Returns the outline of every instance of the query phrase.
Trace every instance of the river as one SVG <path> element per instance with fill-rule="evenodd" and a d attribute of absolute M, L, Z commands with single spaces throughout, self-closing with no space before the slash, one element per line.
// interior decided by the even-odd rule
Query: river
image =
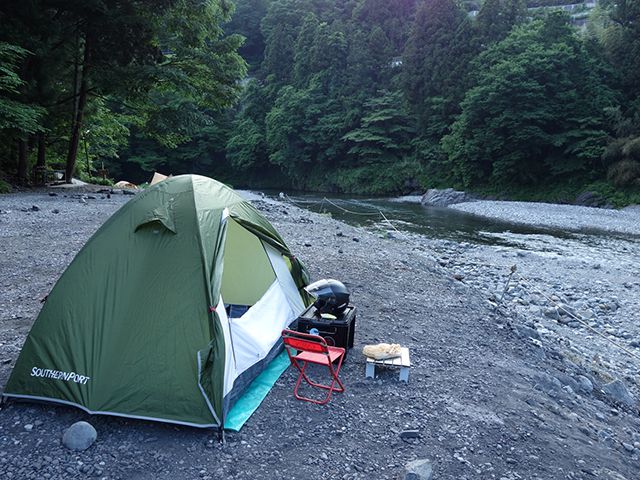
<path fill-rule="evenodd" d="M 397 231 L 407 231 L 438 239 L 489 245 L 521 246 L 521 241 L 515 242 L 501 234 L 514 234 L 521 239 L 523 235 L 549 235 L 557 238 L 568 239 L 575 238 L 573 234 L 562 230 L 525 226 L 513 223 L 490 219 L 444 207 L 425 207 L 419 203 L 419 197 L 385 198 L 357 198 L 344 196 L 307 193 L 284 194 L 284 199 L 300 207 L 319 213 L 326 213 L 337 219 L 353 225 L 374 229 L 384 233 Z M 278 197 L 277 193 L 265 192 L 269 196 Z"/>

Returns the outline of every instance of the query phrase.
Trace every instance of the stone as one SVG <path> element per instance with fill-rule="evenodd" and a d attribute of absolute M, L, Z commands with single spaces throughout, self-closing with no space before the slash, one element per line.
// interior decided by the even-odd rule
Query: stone
<path fill-rule="evenodd" d="M 629 392 L 624 384 L 621 380 L 617 379 L 601 387 L 603 391 L 607 397 L 614 401 L 630 408 L 634 407 L 636 403 L 635 400 Z"/>
<path fill-rule="evenodd" d="M 589 320 L 593 318 L 594 317 L 594 313 L 590 310 L 584 309 L 582 309 L 577 311 L 577 315 L 584 320 Z"/>
<path fill-rule="evenodd" d="M 75 423 L 64 432 L 62 442 L 64 446 L 72 450 L 83 451 L 90 447 L 94 443 L 97 438 L 97 433 L 94 427 L 87 422 L 81 421 Z"/>
<path fill-rule="evenodd" d="M 414 429 L 412 430 L 405 430 L 400 433 L 400 438 L 405 439 L 419 438 L 420 435 L 419 430 Z"/>
<path fill-rule="evenodd" d="M 535 388 L 547 392 L 547 393 L 561 390 L 562 384 L 558 379 L 549 375 L 545 373 L 541 373 L 534 376 Z"/>
<path fill-rule="evenodd" d="M 583 192 L 577 196 L 574 203 L 577 205 L 592 207 L 602 207 L 606 205 L 607 201 L 600 194 L 591 191 Z"/>
<path fill-rule="evenodd" d="M 431 480 L 433 471 L 432 464 L 430 460 L 424 459 L 419 459 L 408 463 L 405 468 L 404 480 Z"/>
<path fill-rule="evenodd" d="M 592 393 L 593 389 L 593 385 L 591 381 L 586 377 L 582 375 L 577 375 L 576 379 L 578 386 L 578 391 L 588 394 Z"/>
<path fill-rule="evenodd" d="M 564 386 L 569 386 L 573 392 L 580 390 L 580 387 L 578 383 L 572 377 L 565 373 L 559 373 L 556 375 L 556 379 Z"/>
<path fill-rule="evenodd" d="M 624 449 L 628 451 L 629 452 L 634 452 L 635 448 L 633 445 L 626 443 L 621 444 L 623 445 Z"/>
<path fill-rule="evenodd" d="M 24 429 L 29 432 L 33 430 L 34 426 L 33 424 L 26 424 L 25 426 L 24 424 Z"/>
<path fill-rule="evenodd" d="M 436 206 L 445 207 L 452 204 L 460 203 L 469 201 L 474 199 L 462 191 L 457 191 L 452 188 L 442 190 L 438 189 L 430 189 L 422 196 L 421 203 L 426 206 Z"/>
<path fill-rule="evenodd" d="M 522 325 L 515 325 L 515 332 L 518 337 L 523 338 L 541 339 L 539 332 L 534 328 Z"/>

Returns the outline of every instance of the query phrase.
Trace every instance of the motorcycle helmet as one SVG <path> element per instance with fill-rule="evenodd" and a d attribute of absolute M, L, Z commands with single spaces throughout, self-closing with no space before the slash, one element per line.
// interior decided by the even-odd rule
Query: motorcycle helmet
<path fill-rule="evenodd" d="M 342 282 L 331 279 L 322 279 L 307 286 L 305 289 L 315 300 L 314 304 L 318 315 L 326 313 L 331 315 L 338 316 L 344 312 L 349 303 L 350 293 Z"/>

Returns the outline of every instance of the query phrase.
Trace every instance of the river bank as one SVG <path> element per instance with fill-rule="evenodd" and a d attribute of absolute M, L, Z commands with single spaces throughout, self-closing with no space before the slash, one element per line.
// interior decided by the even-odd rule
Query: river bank
<path fill-rule="evenodd" d="M 569 231 L 580 231 L 584 232 L 595 231 L 634 235 L 640 236 L 640 207 L 632 206 L 620 210 L 546 203 L 505 201 L 474 201 L 450 205 L 449 208 L 485 217 L 524 225 L 551 228 L 558 228 Z"/>
<path fill-rule="evenodd" d="M 579 331 L 531 309 L 532 317 L 513 300 L 520 294 L 512 290 L 497 312 L 488 295 L 503 290 L 510 265 L 518 261 L 518 272 L 565 285 L 564 270 L 575 276 L 575 291 L 591 281 L 587 264 L 578 266 L 587 249 L 602 261 L 595 273 L 615 287 L 620 318 L 633 314 L 634 302 L 621 294 L 614 280 L 624 269 L 610 269 L 618 254 L 633 247 L 623 243 L 611 253 L 602 253 L 600 246 L 578 240 L 564 247 L 546 246 L 542 237 L 537 250 L 446 241 L 408 233 L 390 235 L 351 226 L 291 205 L 256 196 L 252 200 L 309 268 L 312 278 L 336 278 L 346 282 L 358 311 L 355 348 L 341 373 L 347 389 L 324 408 L 293 399 L 293 372 L 287 371 L 240 433 L 228 435 L 224 446 L 215 442 L 213 433 L 196 429 L 109 417 L 89 416 L 74 408 L 12 403 L 0 411 L 0 476 L 7 478 L 246 479 L 264 478 L 321 479 L 403 479 L 406 464 L 419 458 L 431 461 L 435 479 L 574 479 L 591 477 L 617 480 L 637 478 L 640 449 L 640 422 L 636 403 L 627 404 L 610 387 L 618 378 L 634 392 L 634 385 L 614 361 L 581 361 L 581 353 L 571 349 L 577 342 L 563 335 Z M 45 295 L 87 239 L 129 196 L 61 193 L 53 197 L 45 193 L 0 196 L 0 380 L 3 387 Z M 393 341 L 410 347 L 413 365 L 408 385 L 397 381 L 397 371 L 381 371 L 376 380 L 364 379 L 364 359 L 359 351 L 367 343 Z M 59 444 L 63 430 L 77 420 L 88 420 L 98 429 L 98 441 L 84 453 L 69 452 Z M 629 268 L 630 297 L 637 297 L 636 271 Z M 635 250 L 620 261 L 634 260 Z M 530 299 L 528 307 L 545 308 Z M 602 317 L 609 324 L 617 317 Z M 592 360 L 592 350 L 583 355 Z M 402 433 L 417 429 L 417 435 Z"/>

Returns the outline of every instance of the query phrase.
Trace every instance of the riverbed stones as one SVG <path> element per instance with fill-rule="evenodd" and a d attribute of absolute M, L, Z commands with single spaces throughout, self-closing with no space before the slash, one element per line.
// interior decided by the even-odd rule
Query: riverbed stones
<path fill-rule="evenodd" d="M 533 377 L 535 388 L 543 391 L 547 393 L 560 391 L 562 387 L 562 383 L 556 378 L 546 373 L 538 373 Z"/>
<path fill-rule="evenodd" d="M 578 390 L 584 393 L 588 394 L 592 393 L 593 389 L 593 383 L 588 378 L 583 375 L 577 375 L 576 379 L 578 386 Z"/>
<path fill-rule="evenodd" d="M 524 325 L 517 325 L 513 328 L 515 328 L 516 335 L 517 335 L 521 338 L 529 338 L 536 339 L 540 340 L 540 333 L 534 328 L 529 327 Z"/>
<path fill-rule="evenodd" d="M 607 397 L 614 401 L 630 408 L 634 407 L 636 403 L 635 399 L 631 395 L 625 385 L 619 378 L 613 381 L 602 386 L 603 391 Z"/>
<path fill-rule="evenodd" d="M 94 427 L 86 421 L 80 421 L 75 423 L 64 432 L 62 442 L 64 446 L 72 450 L 79 451 L 83 451 L 89 448 L 94 443 L 97 438 L 97 433 Z"/>
<path fill-rule="evenodd" d="M 404 480 L 431 480 L 432 478 L 433 469 L 431 461 L 427 459 L 417 459 L 407 464 L 405 470 Z"/>

